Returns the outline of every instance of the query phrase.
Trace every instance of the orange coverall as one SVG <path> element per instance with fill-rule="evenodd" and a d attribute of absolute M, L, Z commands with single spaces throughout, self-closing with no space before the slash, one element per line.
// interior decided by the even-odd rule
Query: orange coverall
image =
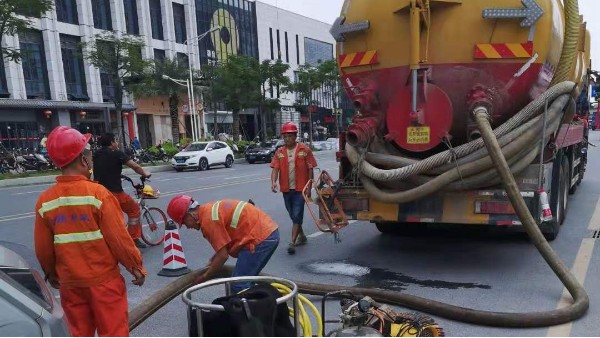
<path fill-rule="evenodd" d="M 125 222 L 116 198 L 104 187 L 82 176 L 58 176 L 56 184 L 41 194 L 36 205 L 36 217 L 34 233 L 35 253 L 47 279 L 60 283 L 61 303 L 64 309 L 73 336 L 94 336 L 97 329 L 99 336 L 129 336 L 127 293 L 124 280 L 120 272 L 119 263 L 131 272 L 135 269 L 146 275 L 141 255 L 124 226 Z"/>

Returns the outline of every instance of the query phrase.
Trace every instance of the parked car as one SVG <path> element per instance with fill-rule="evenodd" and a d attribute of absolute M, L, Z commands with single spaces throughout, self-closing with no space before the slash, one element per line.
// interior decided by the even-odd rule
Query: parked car
<path fill-rule="evenodd" d="M 15 336 L 70 336 L 64 313 L 59 301 L 53 295 L 41 276 L 36 270 L 31 268 L 21 256 L 3 246 L 0 246 L 0 309 L 0 337 Z"/>
<path fill-rule="evenodd" d="M 332 145 L 332 149 L 337 151 L 338 149 L 339 151 L 339 138 L 329 138 L 325 141 Z"/>
<path fill-rule="evenodd" d="M 332 144 L 326 141 L 313 141 L 313 143 L 312 145 L 315 150 L 319 151 L 326 150 L 330 150 L 333 148 Z"/>
<path fill-rule="evenodd" d="M 278 147 L 278 141 L 274 140 L 272 141 L 262 142 L 253 147 L 249 148 L 245 153 L 245 158 L 248 163 L 252 164 L 256 162 L 264 162 L 268 163 L 271 162 L 272 157 Z M 279 146 L 284 145 L 280 144 Z"/>
<path fill-rule="evenodd" d="M 185 169 L 189 169 L 206 170 L 215 165 L 224 165 L 228 168 L 232 168 L 234 161 L 234 155 L 232 150 L 226 143 L 218 141 L 211 142 L 195 142 L 191 143 L 184 149 L 173 157 L 171 161 L 172 167 L 179 172 Z"/>

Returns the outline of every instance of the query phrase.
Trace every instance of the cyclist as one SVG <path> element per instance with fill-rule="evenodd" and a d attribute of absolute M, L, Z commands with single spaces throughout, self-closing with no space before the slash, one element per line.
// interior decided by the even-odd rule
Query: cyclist
<path fill-rule="evenodd" d="M 139 206 L 133 198 L 123 191 L 121 177 L 123 164 L 128 166 L 141 176 L 145 178 L 149 178 L 151 174 L 132 160 L 123 152 L 119 150 L 118 142 L 114 134 L 110 133 L 106 133 L 100 139 L 100 146 L 103 147 L 94 154 L 94 179 L 109 190 L 118 200 L 122 210 L 128 217 L 128 231 L 137 248 L 143 248 L 147 247 L 141 240 L 141 225 L 140 220 L 141 212 Z"/>

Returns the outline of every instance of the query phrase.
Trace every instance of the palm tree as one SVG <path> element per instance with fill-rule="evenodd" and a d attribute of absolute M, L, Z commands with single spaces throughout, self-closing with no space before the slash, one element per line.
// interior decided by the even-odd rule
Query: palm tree
<path fill-rule="evenodd" d="M 146 76 L 143 82 L 133 87 L 132 92 L 136 98 L 159 96 L 164 96 L 168 97 L 170 120 L 171 118 L 171 127 L 174 145 L 180 141 L 178 108 L 180 103 L 181 95 L 185 89 L 168 78 L 177 79 L 188 79 L 188 68 L 183 65 L 175 59 L 165 59 L 163 60 L 155 60 L 150 72 Z"/>

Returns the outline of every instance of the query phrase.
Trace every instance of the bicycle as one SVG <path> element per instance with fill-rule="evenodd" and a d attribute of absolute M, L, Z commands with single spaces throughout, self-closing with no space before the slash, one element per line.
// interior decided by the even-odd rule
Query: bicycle
<path fill-rule="evenodd" d="M 130 183 L 134 189 L 138 201 L 137 202 L 141 209 L 141 213 L 142 239 L 145 243 L 151 246 L 155 246 L 161 244 L 164 239 L 164 235 L 167 218 L 164 212 L 159 207 L 150 207 L 146 206 L 146 199 L 158 199 L 160 194 L 159 190 L 154 190 L 151 186 L 146 184 L 147 179 L 140 176 L 141 184 L 135 184 L 132 179 L 126 176 L 122 175 L 121 178 Z"/>

